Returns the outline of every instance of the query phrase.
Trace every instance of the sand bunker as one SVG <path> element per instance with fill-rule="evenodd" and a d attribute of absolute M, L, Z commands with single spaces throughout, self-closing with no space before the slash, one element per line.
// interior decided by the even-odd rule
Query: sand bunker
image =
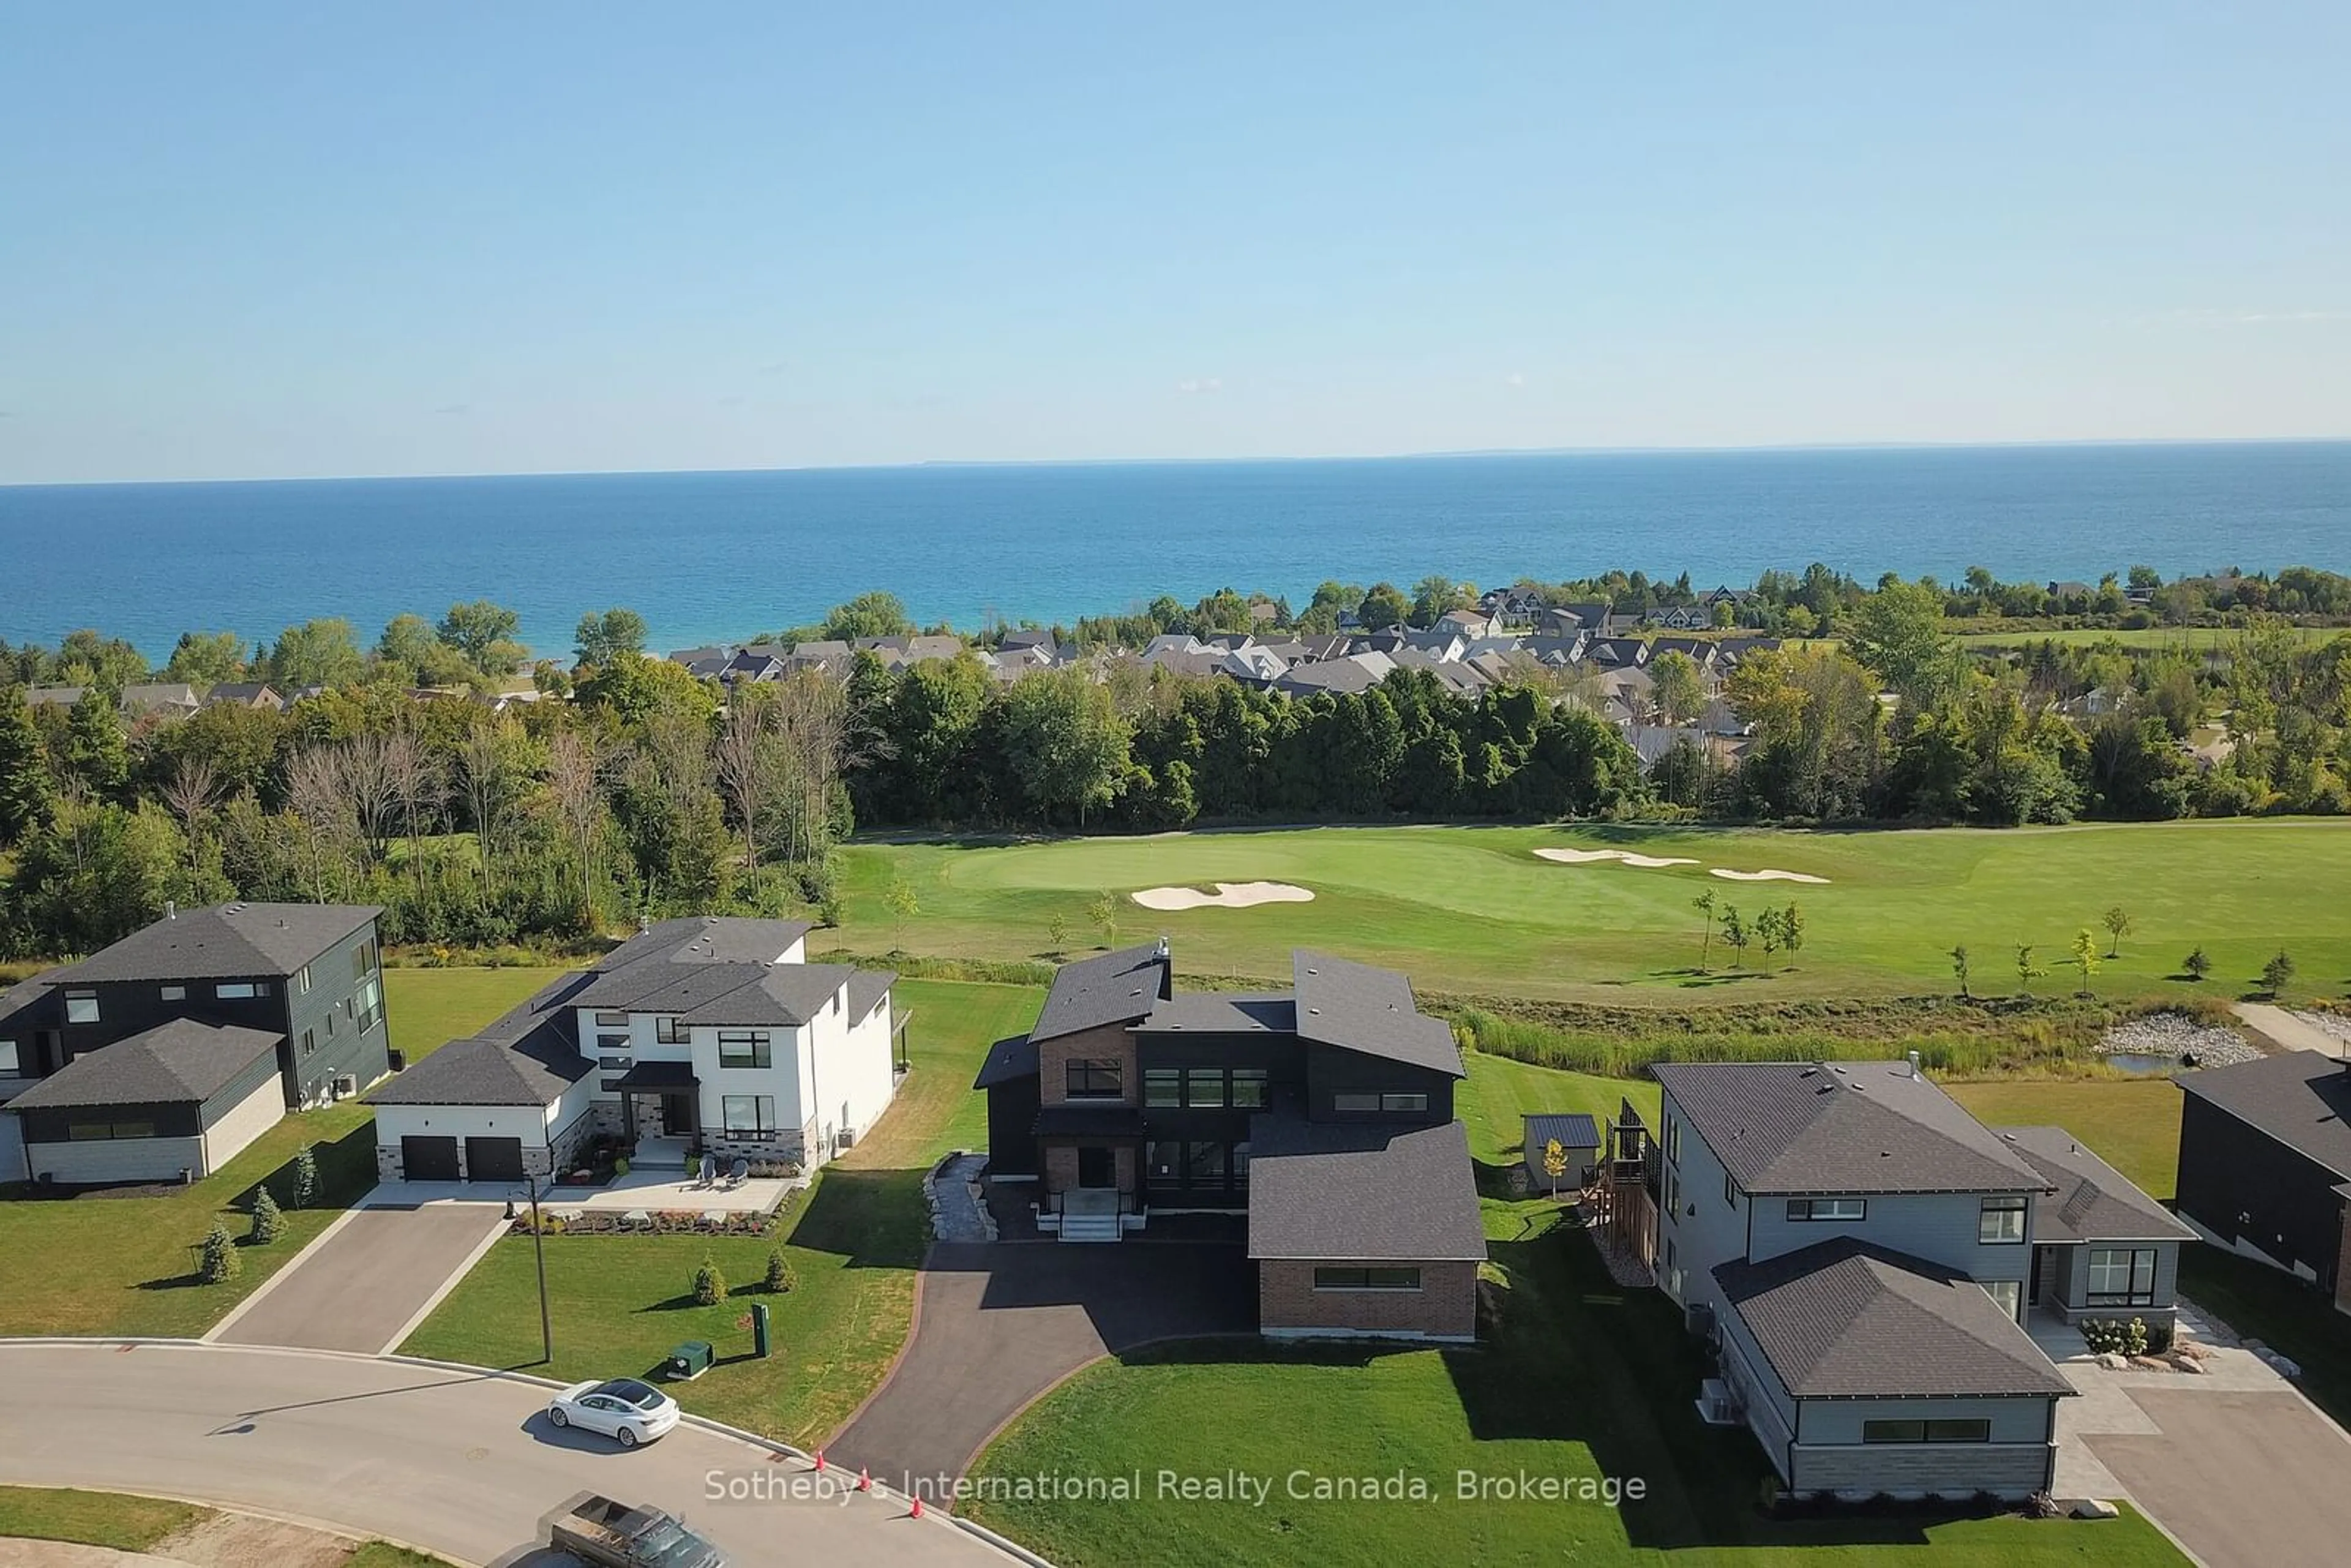
<path fill-rule="evenodd" d="M 1189 886 L 1165 886 L 1138 891 L 1130 895 L 1136 904 L 1156 911 L 1179 911 L 1203 907 L 1243 908 L 1269 903 L 1301 903 L 1311 901 L 1315 895 L 1309 890 L 1290 884 L 1269 882 L 1253 882 L 1241 883 L 1216 883 L 1213 894 Z"/>
<path fill-rule="evenodd" d="M 1709 873 L 1717 877 L 1743 882 L 1782 881 L 1815 884 L 1827 884 L 1831 879 L 1812 874 L 1777 869 L 1763 869 L 1751 872 L 1712 867 Z"/>
<path fill-rule="evenodd" d="M 1694 859 L 1656 857 L 1618 850 L 1581 850 L 1552 848 L 1538 848 L 1533 852 L 1539 857 L 1563 863 L 1577 864 L 1607 862 L 1616 862 L 1637 868 L 1660 868 L 1699 863 Z"/>

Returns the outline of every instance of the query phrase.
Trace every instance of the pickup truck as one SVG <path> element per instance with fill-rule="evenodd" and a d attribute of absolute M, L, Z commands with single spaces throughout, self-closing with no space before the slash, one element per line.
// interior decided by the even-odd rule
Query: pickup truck
<path fill-rule="evenodd" d="M 544 1520 L 548 1545 L 596 1568 L 728 1568 L 725 1555 L 674 1516 L 656 1509 L 627 1505 L 598 1494 L 582 1492 Z"/>

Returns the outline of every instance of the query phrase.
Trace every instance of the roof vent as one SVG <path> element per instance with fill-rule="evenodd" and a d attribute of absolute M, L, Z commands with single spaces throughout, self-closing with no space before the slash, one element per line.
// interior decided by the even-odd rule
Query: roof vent
<path fill-rule="evenodd" d="M 1911 1050 L 1907 1054 L 1909 1079 L 1916 1080 L 1921 1078 L 1921 1053 L 1916 1050 Z"/>
<path fill-rule="evenodd" d="M 1163 962 L 1171 961 L 1172 952 L 1170 939 L 1166 935 L 1161 935 L 1157 939 L 1155 953 L 1156 959 Z"/>
<path fill-rule="evenodd" d="M 649 915 L 641 912 L 637 919 L 637 930 L 640 935 L 649 934 L 651 924 Z"/>
<path fill-rule="evenodd" d="M 176 900 L 167 900 L 164 914 L 166 919 L 176 919 L 177 912 Z"/>

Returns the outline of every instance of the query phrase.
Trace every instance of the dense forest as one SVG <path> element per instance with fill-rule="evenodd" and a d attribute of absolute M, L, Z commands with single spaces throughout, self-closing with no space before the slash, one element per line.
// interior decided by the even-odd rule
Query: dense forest
<path fill-rule="evenodd" d="M 53 648 L 0 646 L 0 953 L 42 956 L 91 950 L 179 902 L 235 896 L 381 903 L 392 941 L 469 946 L 585 937 L 643 912 L 837 912 L 835 848 L 854 826 L 1117 830 L 1175 828 L 1196 821 L 1672 816 L 1790 821 L 1882 820 L 1992 824 L 2351 809 L 2351 633 L 2315 635 L 2272 612 L 2351 610 L 2351 580 L 2318 572 L 2228 580 L 2233 629 L 2202 645 L 2042 641 L 2011 653 L 1971 653 L 1954 636 L 1953 600 L 1980 591 L 1888 579 L 1866 590 L 1822 568 L 1791 580 L 1785 606 L 1741 609 L 1758 619 L 1800 608 L 1835 638 L 1750 653 L 1719 694 L 1749 730 L 1735 766 L 1686 737 L 1646 771 L 1568 673 L 1529 668 L 1524 681 L 1457 696 L 1422 670 L 1400 670 L 1365 693 L 1299 698 L 1105 655 L 1005 681 L 970 656 L 889 668 L 872 655 L 728 692 L 644 651 L 645 622 L 627 609 L 582 617 L 569 661 L 531 660 L 511 612 L 485 601 L 455 606 L 437 622 L 403 614 L 364 649 L 344 622 L 314 620 L 250 650 L 230 634 L 188 633 L 159 671 L 126 643 L 78 632 Z M 295 699 L 284 710 L 221 701 L 183 716 L 125 704 L 123 692 L 146 681 L 267 683 Z M 886 636 L 912 630 L 896 601 L 877 593 L 851 602 L 803 636 Z M 1228 591 L 1174 617 L 1205 632 L 1251 601 Z M 1409 618 L 1467 592 L 1432 580 L 1400 599 Z"/>

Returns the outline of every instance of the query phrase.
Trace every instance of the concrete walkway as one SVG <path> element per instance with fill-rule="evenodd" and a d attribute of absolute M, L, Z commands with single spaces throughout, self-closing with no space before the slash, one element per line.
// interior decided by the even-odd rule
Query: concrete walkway
<path fill-rule="evenodd" d="M 2351 1045 L 2276 1005 L 2239 1001 L 2231 1005 L 2238 1017 L 2251 1030 L 2277 1050 L 2312 1051 L 2332 1056 L 2351 1055 Z"/>
<path fill-rule="evenodd" d="M 204 1338 L 214 1343 L 387 1354 L 397 1346 L 507 1228 L 502 1202 L 465 1201 L 431 1204 L 418 1208 L 365 1207 L 352 1210 L 321 1234 L 298 1259 L 279 1270 Z"/>
<path fill-rule="evenodd" d="M 827 1446 L 826 1458 L 852 1471 L 861 1465 L 892 1487 L 943 1498 L 1001 1426 L 1067 1375 L 1097 1357 L 1153 1340 L 1245 1332 L 1256 1322 L 1254 1270 L 1238 1248 L 1226 1245 L 1131 1242 L 1099 1246 L 1064 1246 L 1054 1243 L 937 1244 L 919 1274 L 914 1338 L 884 1386 Z"/>

